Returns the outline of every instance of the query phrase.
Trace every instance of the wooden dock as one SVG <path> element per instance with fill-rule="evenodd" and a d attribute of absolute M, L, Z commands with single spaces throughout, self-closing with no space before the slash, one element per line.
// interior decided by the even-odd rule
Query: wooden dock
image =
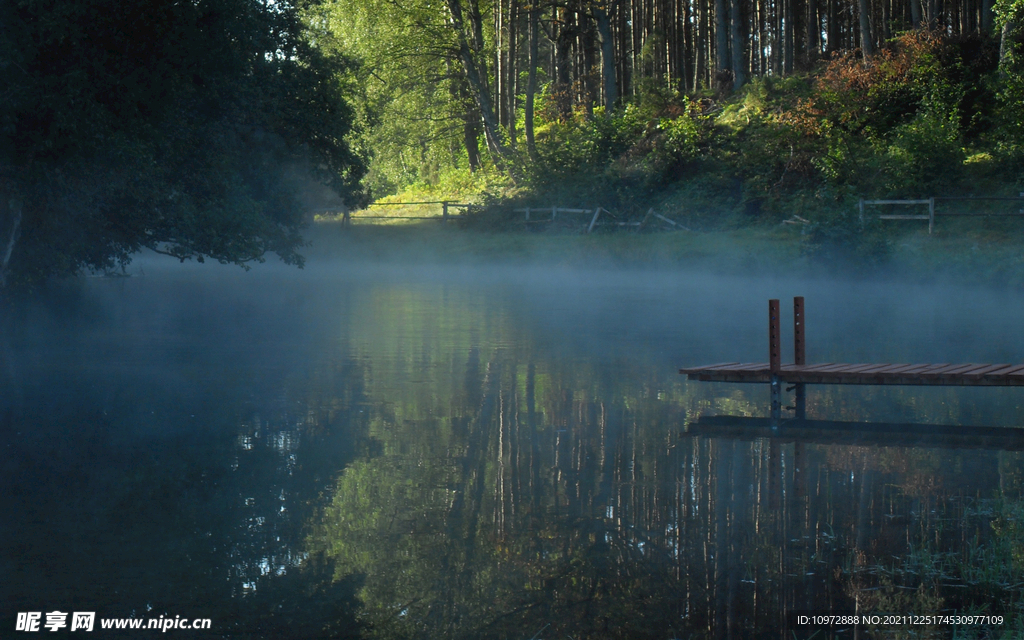
<path fill-rule="evenodd" d="M 678 371 L 691 380 L 710 382 L 753 383 L 767 383 L 771 385 L 771 416 L 773 420 L 780 418 L 782 385 L 792 383 L 796 392 L 795 412 L 797 418 L 805 418 L 805 385 L 811 384 L 996 386 L 1024 386 L 1024 364 L 886 364 L 858 364 L 836 363 L 806 364 L 804 297 L 795 297 L 794 302 L 794 364 L 781 364 L 779 300 L 769 300 L 769 361 L 756 363 L 729 362 L 696 367 L 682 368 Z"/>
<path fill-rule="evenodd" d="M 733 362 L 679 369 L 680 374 L 687 375 L 688 379 L 706 382 L 771 383 L 773 374 L 778 381 L 785 383 L 820 384 L 889 385 L 948 385 L 971 386 L 1024 386 L 1024 365 L 996 364 L 862 364 L 828 363 L 812 365 L 785 364 L 773 372 L 769 363 L 737 363 Z"/>

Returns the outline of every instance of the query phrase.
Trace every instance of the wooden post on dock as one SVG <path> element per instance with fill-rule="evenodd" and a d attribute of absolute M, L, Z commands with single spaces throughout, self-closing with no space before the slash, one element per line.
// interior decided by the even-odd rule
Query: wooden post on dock
<path fill-rule="evenodd" d="M 805 331 L 804 300 L 802 296 L 794 297 L 794 333 L 795 365 L 806 365 L 806 344 Z M 806 419 L 806 402 L 805 383 L 795 383 L 795 418 L 800 419 Z"/>
<path fill-rule="evenodd" d="M 448 210 L 449 205 L 449 201 L 442 201 L 442 225 L 446 225 L 448 221 L 449 209 Z"/>
<path fill-rule="evenodd" d="M 769 303 L 769 360 L 771 403 L 771 419 L 775 421 L 781 418 L 781 389 L 778 377 L 781 368 L 780 335 L 780 304 L 778 299 L 771 299 Z"/>
<path fill-rule="evenodd" d="M 935 212 L 935 198 L 933 197 L 928 200 L 929 208 L 929 226 L 928 231 L 930 236 L 932 234 L 934 226 Z"/>

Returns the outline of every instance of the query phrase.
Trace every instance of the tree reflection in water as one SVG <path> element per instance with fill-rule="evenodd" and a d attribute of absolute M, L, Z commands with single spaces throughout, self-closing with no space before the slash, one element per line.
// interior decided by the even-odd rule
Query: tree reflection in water
<path fill-rule="evenodd" d="M 1006 615 L 1005 633 L 1019 629 L 1024 581 L 1020 454 L 1015 451 L 797 442 L 783 438 L 680 434 L 688 417 L 709 404 L 705 391 L 664 380 L 621 363 L 603 366 L 533 356 L 525 338 L 486 346 L 449 337 L 446 348 L 413 337 L 437 333 L 405 330 L 389 335 L 386 349 L 371 355 L 374 371 L 367 377 L 367 436 L 377 442 L 378 454 L 357 460 L 339 474 L 331 495 L 311 523 L 306 546 L 313 557 L 334 563 L 334 577 L 361 576 L 362 620 L 377 638 L 594 638 L 853 637 L 853 628 L 811 629 L 794 625 L 793 612 L 982 613 Z M 902 630 L 917 637 L 948 637 L 951 627 L 926 626 Z M 726 400 L 747 413 L 757 410 L 742 394 Z M 864 628 L 860 637 L 893 637 L 893 629 Z"/>

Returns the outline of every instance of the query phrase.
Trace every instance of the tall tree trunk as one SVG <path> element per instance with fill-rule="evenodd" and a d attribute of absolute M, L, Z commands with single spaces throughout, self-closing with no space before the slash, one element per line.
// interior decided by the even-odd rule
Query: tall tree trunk
<path fill-rule="evenodd" d="M 784 4 L 785 27 L 784 34 L 784 73 L 788 75 L 793 73 L 794 69 L 795 49 L 795 25 L 793 0 L 783 0 Z M 864 3 L 868 0 L 862 0 Z"/>
<path fill-rule="evenodd" d="M 556 14 L 560 17 L 552 28 L 555 33 L 554 38 L 554 57 L 555 67 L 553 92 L 561 120 L 568 120 L 571 115 L 573 100 L 571 82 L 571 54 L 572 42 L 575 37 L 574 28 L 569 23 L 568 9 L 556 9 Z"/>
<path fill-rule="evenodd" d="M 739 89 L 746 81 L 746 76 L 744 55 L 745 51 L 746 30 L 743 20 L 741 0 L 730 0 L 730 35 L 732 51 L 732 58 L 733 86 L 734 90 Z"/>
<path fill-rule="evenodd" d="M 891 36 L 890 31 L 890 0 L 882 0 L 882 17 L 881 40 L 883 44 L 889 40 Z"/>
<path fill-rule="evenodd" d="M 539 16 L 540 10 L 535 0 L 529 8 L 529 32 L 528 77 L 526 93 L 526 101 L 524 107 L 525 131 L 529 156 L 532 160 L 537 161 L 537 154 L 534 135 L 534 105 L 537 83 L 537 68 L 539 61 Z"/>
<path fill-rule="evenodd" d="M 581 61 L 578 85 L 582 93 L 581 99 L 586 110 L 588 119 L 592 119 L 595 100 L 598 91 L 594 79 L 594 73 L 597 55 L 594 27 L 590 20 L 584 19 L 578 30 L 577 57 Z"/>
<path fill-rule="evenodd" d="M 820 25 L 817 0 L 807 0 L 806 5 L 806 40 L 805 63 L 809 65 L 814 63 L 817 58 L 820 51 Z"/>
<path fill-rule="evenodd" d="M 467 109 L 464 119 L 464 143 L 467 153 L 470 171 L 474 172 L 480 168 L 480 152 L 478 142 L 480 115 L 478 109 L 475 107 Z"/>
<path fill-rule="evenodd" d="M 509 7 L 507 47 L 506 104 L 508 138 L 511 148 L 515 150 L 517 139 L 517 133 L 516 128 L 517 124 L 516 101 L 518 90 L 518 35 L 519 13 L 519 0 L 509 0 Z"/>
<path fill-rule="evenodd" d="M 922 22 L 921 0 L 910 0 L 911 14 L 911 20 L 913 28 L 918 28 Z"/>
<path fill-rule="evenodd" d="M 980 29 L 982 33 L 990 33 L 992 29 L 993 17 L 993 0 L 981 0 L 981 12 Z"/>
<path fill-rule="evenodd" d="M 785 5 L 784 7 L 785 0 L 774 0 L 773 5 L 774 14 L 773 18 L 774 34 L 771 40 L 772 48 L 772 71 L 777 75 L 782 75 L 785 71 L 785 36 L 784 31 L 785 23 L 784 19 Z"/>
<path fill-rule="evenodd" d="M 681 77 L 681 91 L 686 92 L 696 89 L 691 81 L 695 53 L 693 45 L 694 34 L 691 26 L 693 5 L 688 1 L 680 2 L 680 19 L 679 32 L 681 40 L 679 44 L 681 60 L 679 66 L 679 73 Z"/>
<path fill-rule="evenodd" d="M 861 45 L 864 58 L 867 58 L 874 54 L 873 43 L 870 26 L 870 5 L 869 0 L 859 0 L 859 13 Z"/>
<path fill-rule="evenodd" d="M 827 37 L 826 50 L 830 54 L 840 48 L 839 45 L 840 34 L 839 23 L 839 11 L 834 0 L 826 0 L 827 23 L 826 28 Z M 911 0 L 912 3 L 918 0 Z"/>
<path fill-rule="evenodd" d="M 458 63 L 454 60 L 445 59 L 445 66 L 448 77 L 452 78 L 450 93 L 453 102 L 465 106 L 463 116 L 463 141 L 467 154 L 470 172 L 476 172 L 480 167 L 480 154 L 478 141 L 479 133 L 480 114 L 464 76 L 460 75 L 453 71 L 452 67 Z"/>
<path fill-rule="evenodd" d="M 706 87 L 707 79 L 709 40 L 708 12 L 710 0 L 697 0 L 696 4 L 698 12 L 697 21 L 697 35 L 695 44 L 696 60 L 693 85 L 695 90 L 702 85 Z"/>
<path fill-rule="evenodd" d="M 717 76 L 728 70 L 730 66 L 729 45 L 728 36 L 729 38 L 729 17 L 728 6 L 726 0 L 715 0 L 715 29 L 716 57 L 714 66 Z M 722 80 L 716 77 L 715 82 L 716 84 Z"/>
<path fill-rule="evenodd" d="M 607 10 L 602 7 L 595 7 L 594 16 L 601 42 L 602 74 L 605 110 L 606 114 L 611 114 L 618 98 L 618 92 L 616 78 L 616 65 L 613 40 L 611 28 L 611 20 L 617 8 L 618 0 L 612 2 Z"/>
<path fill-rule="evenodd" d="M 507 102 L 505 98 L 507 94 L 506 83 L 505 13 L 503 0 L 496 0 L 492 11 L 493 15 L 494 51 L 492 63 L 494 71 L 493 84 L 493 93 L 495 100 L 494 108 L 497 121 L 500 127 L 507 127 L 508 120 L 506 109 Z"/>
<path fill-rule="evenodd" d="M 1000 78 L 1005 80 L 1008 74 L 1009 65 L 1012 63 L 1012 50 L 1014 45 L 1013 40 L 1015 28 L 1015 21 L 1011 19 L 1005 22 L 1002 28 L 1001 33 L 999 55 L 999 70 Z"/>

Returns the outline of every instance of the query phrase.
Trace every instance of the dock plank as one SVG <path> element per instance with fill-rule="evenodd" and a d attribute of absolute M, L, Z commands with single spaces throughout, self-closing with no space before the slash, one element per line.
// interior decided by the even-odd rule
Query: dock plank
<path fill-rule="evenodd" d="M 991 365 L 980 370 L 966 374 L 966 377 L 973 378 L 998 374 L 1000 371 L 1014 369 L 1013 365 L 1005 364 L 998 364 L 996 365 Z"/>
<path fill-rule="evenodd" d="M 889 364 L 873 364 L 875 365 L 865 366 L 857 365 L 857 371 L 851 372 L 861 375 L 872 375 L 878 372 L 891 366 L 893 366 Z"/>
<path fill-rule="evenodd" d="M 1009 375 L 1013 375 L 1018 373 L 1024 371 L 1024 365 L 1016 365 L 1008 371 L 1001 371 L 998 375 L 1002 376 Z"/>
<path fill-rule="evenodd" d="M 871 372 L 874 375 L 887 375 L 896 374 L 907 368 L 909 366 L 906 364 L 891 364 Z"/>
<path fill-rule="evenodd" d="M 963 373 L 978 367 L 978 364 L 964 364 L 962 365 L 957 365 L 945 368 L 941 370 L 928 373 L 926 375 L 930 377 L 934 376 L 949 377 L 961 373 Z"/>
<path fill-rule="evenodd" d="M 816 365 L 804 365 L 802 372 L 807 373 L 817 372 L 821 369 L 833 366 L 840 363 L 824 363 Z"/>

